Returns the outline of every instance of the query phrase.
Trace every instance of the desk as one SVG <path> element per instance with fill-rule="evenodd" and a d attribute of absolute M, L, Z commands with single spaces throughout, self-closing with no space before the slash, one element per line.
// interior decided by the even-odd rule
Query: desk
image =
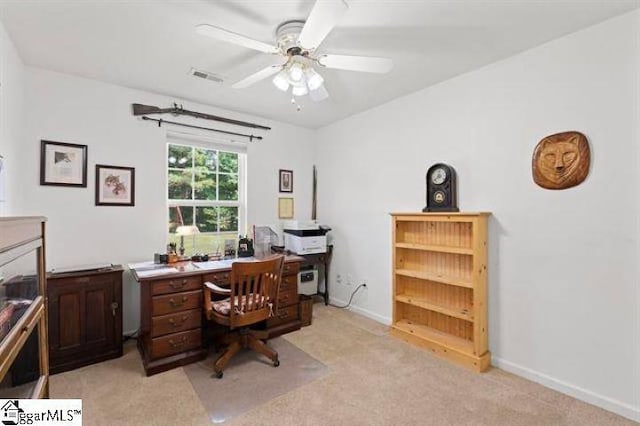
<path fill-rule="evenodd" d="M 329 271 L 333 249 L 333 245 L 327 245 L 327 250 L 325 253 L 321 253 L 304 255 L 296 255 L 303 259 L 300 267 L 311 266 L 320 266 L 323 268 L 324 278 L 324 292 L 317 291 L 316 295 L 319 295 L 323 297 L 325 305 L 329 305 Z M 291 254 L 281 246 L 276 246 L 272 247 L 272 252 Z M 320 281 L 318 281 L 318 286 L 319 288 Z"/>
<path fill-rule="evenodd" d="M 203 359 L 207 356 L 205 333 L 207 322 L 203 314 L 203 283 L 207 281 L 228 285 L 232 262 L 227 262 L 207 262 L 200 264 L 188 262 L 166 265 L 165 269 L 148 273 L 142 264 L 131 264 L 130 268 L 133 276 L 140 285 L 140 329 L 138 337 L 138 345 L 146 375 L 151 375 Z M 286 256 L 283 274 L 278 295 L 278 309 L 275 316 L 267 320 L 265 325 L 269 338 L 300 329 L 299 308 L 297 289 L 297 275 L 303 258 L 296 256 Z"/>

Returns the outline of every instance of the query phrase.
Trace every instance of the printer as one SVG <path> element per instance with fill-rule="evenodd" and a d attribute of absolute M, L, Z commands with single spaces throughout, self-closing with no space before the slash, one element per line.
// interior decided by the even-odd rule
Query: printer
<path fill-rule="evenodd" d="M 282 226 L 284 237 L 285 250 L 301 255 L 315 254 L 320 253 L 325 253 L 327 249 L 327 240 L 326 233 L 332 230 L 328 227 L 323 225 L 319 225 L 313 221 L 307 221 L 290 220 L 282 222 Z"/>

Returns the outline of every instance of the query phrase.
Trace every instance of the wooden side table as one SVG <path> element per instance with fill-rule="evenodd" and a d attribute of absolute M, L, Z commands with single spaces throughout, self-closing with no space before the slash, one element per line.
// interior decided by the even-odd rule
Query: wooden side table
<path fill-rule="evenodd" d="M 273 246 L 271 251 L 278 253 L 294 254 L 303 258 L 304 259 L 300 264 L 301 269 L 308 266 L 319 266 L 323 268 L 324 278 L 324 292 L 319 292 L 320 281 L 318 281 L 318 289 L 316 295 L 322 296 L 324 301 L 325 305 L 329 305 L 329 281 L 330 267 L 333 251 L 333 245 L 327 245 L 327 250 L 325 253 L 321 253 L 302 255 L 288 252 L 281 246 Z"/>

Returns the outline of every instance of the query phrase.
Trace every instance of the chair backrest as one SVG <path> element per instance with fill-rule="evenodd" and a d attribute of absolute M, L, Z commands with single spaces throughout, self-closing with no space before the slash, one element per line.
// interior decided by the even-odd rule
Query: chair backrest
<path fill-rule="evenodd" d="M 271 315 L 275 315 L 277 307 L 278 290 L 280 285 L 283 270 L 284 260 L 284 255 L 278 255 L 268 259 L 252 262 L 233 262 L 230 278 L 230 298 L 231 308 L 229 314 L 229 324 L 231 328 L 241 327 L 263 321 Z"/>

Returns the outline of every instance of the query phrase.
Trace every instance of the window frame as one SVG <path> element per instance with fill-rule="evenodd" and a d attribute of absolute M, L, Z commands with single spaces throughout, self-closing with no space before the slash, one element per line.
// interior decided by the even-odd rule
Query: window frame
<path fill-rule="evenodd" d="M 200 207 L 238 207 L 238 231 L 220 231 L 220 224 L 218 219 L 216 232 L 201 232 L 201 234 L 210 235 L 229 236 L 234 235 L 233 240 L 246 228 L 247 218 L 246 198 L 247 160 L 247 155 L 246 151 L 222 144 L 211 143 L 201 140 L 185 140 L 178 138 L 167 137 L 164 155 L 165 181 L 164 187 L 166 204 L 165 213 L 165 225 L 170 223 L 170 208 L 180 206 L 193 208 L 194 222 L 198 223 L 195 208 Z M 238 200 L 195 200 L 195 179 L 192 175 L 191 199 L 169 199 L 169 173 L 171 169 L 168 164 L 169 149 L 170 145 L 177 145 L 197 149 L 215 150 L 217 153 L 216 158 L 218 162 L 219 152 L 232 153 L 238 155 Z M 216 166 L 216 198 L 219 198 L 219 175 L 231 175 L 235 173 L 219 172 L 219 162 Z M 170 233 L 166 228 L 165 243 L 170 243 Z M 196 236 L 192 236 L 190 245 L 195 246 Z M 192 154 L 192 163 L 190 168 L 194 168 L 195 158 Z"/>

